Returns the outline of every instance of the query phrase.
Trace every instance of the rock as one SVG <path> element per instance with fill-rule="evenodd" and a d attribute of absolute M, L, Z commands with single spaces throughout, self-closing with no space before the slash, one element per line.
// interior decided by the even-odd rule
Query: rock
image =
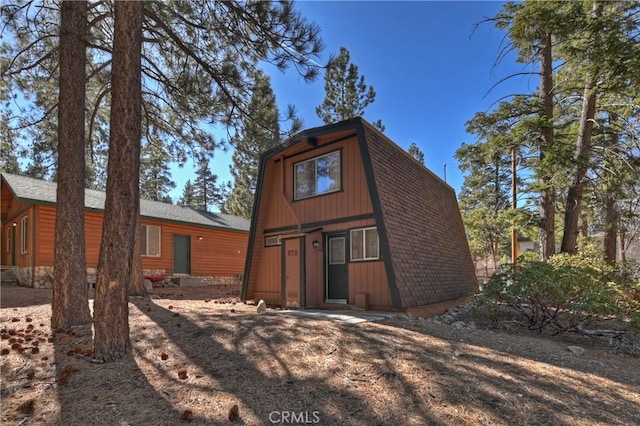
<path fill-rule="evenodd" d="M 266 303 L 265 304 L 264 300 L 260 300 L 258 304 L 257 305 L 257 312 L 260 313 L 265 312 L 267 308 Z"/>
<path fill-rule="evenodd" d="M 228 419 L 232 422 L 234 422 L 240 418 L 239 413 L 239 408 L 237 404 L 234 404 L 230 409 L 228 415 Z"/>
<path fill-rule="evenodd" d="M 451 324 L 451 327 L 457 330 L 459 330 L 465 327 L 466 326 L 465 322 L 461 321 L 456 321 Z"/>
<path fill-rule="evenodd" d="M 153 290 L 153 286 L 152 282 L 148 279 L 144 279 L 143 284 L 145 290 L 149 291 Z"/>
<path fill-rule="evenodd" d="M 584 354 L 585 350 L 585 349 L 579 346 L 568 346 L 567 349 L 574 354 L 579 356 Z"/>

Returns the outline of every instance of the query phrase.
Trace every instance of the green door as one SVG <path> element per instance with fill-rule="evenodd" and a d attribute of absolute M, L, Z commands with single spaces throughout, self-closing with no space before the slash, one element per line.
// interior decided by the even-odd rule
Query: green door
<path fill-rule="evenodd" d="M 326 254 L 326 285 L 325 298 L 327 303 L 346 303 L 348 298 L 348 278 L 346 256 L 346 234 L 327 235 Z"/>
<path fill-rule="evenodd" d="M 190 236 L 180 235 L 174 235 L 173 240 L 173 274 L 190 274 Z"/>

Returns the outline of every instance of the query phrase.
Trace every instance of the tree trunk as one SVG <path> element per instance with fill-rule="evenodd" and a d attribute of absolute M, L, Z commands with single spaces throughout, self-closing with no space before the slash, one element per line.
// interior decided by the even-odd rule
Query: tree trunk
<path fill-rule="evenodd" d="M 128 319 L 128 290 L 134 264 L 134 243 L 139 214 L 139 183 L 141 120 L 141 51 L 144 4 L 139 1 L 115 2 L 115 20 L 112 77 L 112 88 L 108 172 L 103 230 L 97 277 L 94 314 L 94 357 L 103 361 L 114 361 L 130 353 L 131 349 Z"/>
<path fill-rule="evenodd" d="M 138 220 L 136 224 L 134 247 L 133 268 L 132 270 L 130 284 L 128 292 L 129 296 L 146 296 L 147 294 L 144 285 L 144 277 L 142 267 L 141 242 L 141 230 L 139 218 L 139 214 L 137 214 Z"/>
<path fill-rule="evenodd" d="M 606 201 L 605 226 L 604 249 L 605 259 L 608 263 L 613 264 L 617 261 L 617 237 L 618 231 L 617 227 L 618 217 L 618 212 L 616 208 L 616 201 L 612 196 L 608 196 Z"/>
<path fill-rule="evenodd" d="M 583 102 L 575 155 L 576 166 L 574 170 L 573 183 L 568 187 L 564 223 L 564 233 L 561 248 L 562 252 L 573 254 L 577 253 L 577 239 L 579 232 L 579 219 L 581 215 L 582 200 L 586 176 L 589 168 L 588 164 L 591 148 L 591 140 L 596 107 L 598 71 L 592 70 L 588 73 L 584 88 Z M 593 9 L 595 20 L 602 16 L 602 5 L 594 1 Z M 598 44 L 600 36 L 596 31 L 593 36 L 594 44 Z"/>
<path fill-rule="evenodd" d="M 582 200 L 586 176 L 588 169 L 588 161 L 591 148 L 591 139 L 595 112 L 596 98 L 595 80 L 590 79 L 585 85 L 582 111 L 575 158 L 576 164 L 574 175 L 573 182 L 568 188 L 564 223 L 564 231 L 561 250 L 564 253 L 576 254 L 577 250 L 577 238 L 580 232 L 579 225 L 579 221 L 581 214 Z"/>
<path fill-rule="evenodd" d="M 610 183 L 608 186 L 609 191 L 606 195 L 605 204 L 605 228 L 604 247 L 605 261 L 612 264 L 616 263 L 617 255 L 617 245 L 618 223 L 619 213 L 617 207 L 616 199 L 618 194 L 619 186 L 616 178 L 613 173 L 607 171 L 608 175 L 607 179 Z M 610 149 L 616 152 L 619 141 L 619 136 L 616 130 L 618 115 L 610 111 L 609 116 L 610 127 L 612 130 L 612 134 L 610 142 Z"/>
<path fill-rule="evenodd" d="M 57 204 L 54 243 L 54 273 L 51 326 L 52 330 L 65 330 L 72 326 L 90 324 L 91 316 L 88 301 L 88 286 L 86 274 L 85 232 L 84 221 L 85 153 L 85 84 L 86 41 L 87 25 L 87 1 L 63 1 L 61 5 L 59 100 L 58 107 L 58 129 Z"/>
<path fill-rule="evenodd" d="M 552 34 L 546 34 L 541 47 L 540 58 L 540 67 L 541 73 L 540 82 L 539 97 L 543 104 L 543 109 L 545 124 L 541 131 L 543 141 L 540 151 L 540 161 L 542 165 L 547 152 L 551 150 L 554 144 L 554 129 L 553 125 L 554 115 L 552 52 Z M 555 188 L 551 180 L 552 173 L 543 165 L 541 172 L 541 178 L 544 188 L 541 193 L 539 233 L 540 243 L 540 259 L 545 260 L 555 253 Z"/>

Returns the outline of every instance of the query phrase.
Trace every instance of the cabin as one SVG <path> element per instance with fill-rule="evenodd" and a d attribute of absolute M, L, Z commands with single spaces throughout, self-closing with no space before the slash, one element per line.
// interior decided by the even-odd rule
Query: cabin
<path fill-rule="evenodd" d="M 244 218 L 223 214 L 195 210 L 191 208 L 141 199 L 142 264 L 144 276 L 152 280 L 158 280 L 170 277 L 182 277 L 184 282 L 193 277 L 207 277 L 207 282 L 226 284 L 239 284 L 244 268 L 250 222 Z M 56 183 L 16 175 L 1 173 L 1 180 L 1 260 L 3 269 L 11 269 L 19 285 L 40 288 L 51 288 L 53 280 L 55 218 L 56 214 Z M 86 189 L 85 194 L 85 235 L 88 284 L 93 285 L 96 281 L 96 270 L 101 241 L 105 196 L 104 192 Z"/>
<path fill-rule="evenodd" d="M 292 308 L 357 308 L 435 314 L 467 300 L 478 287 L 468 243 L 454 190 L 405 151 L 364 120 L 359 117 L 347 121 L 303 131 L 282 146 L 264 154 L 261 160 L 241 295 L 245 302 L 263 300 L 268 304 Z"/>

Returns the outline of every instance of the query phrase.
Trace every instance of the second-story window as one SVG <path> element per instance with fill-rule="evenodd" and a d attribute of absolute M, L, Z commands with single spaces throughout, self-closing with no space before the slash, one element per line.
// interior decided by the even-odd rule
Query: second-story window
<path fill-rule="evenodd" d="M 301 162 L 294 164 L 294 186 L 295 188 L 294 199 L 298 200 L 341 190 L 341 170 L 340 151 L 335 151 Z"/>

